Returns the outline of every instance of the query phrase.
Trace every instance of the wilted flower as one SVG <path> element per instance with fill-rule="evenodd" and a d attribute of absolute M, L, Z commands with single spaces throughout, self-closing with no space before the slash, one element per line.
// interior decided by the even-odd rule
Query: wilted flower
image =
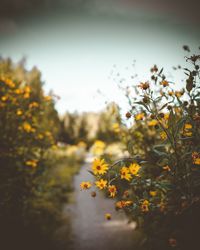
<path fill-rule="evenodd" d="M 142 82 L 138 85 L 141 89 L 146 90 L 149 88 L 149 83 L 147 82 L 142 83 L 144 82 Z"/>
<path fill-rule="evenodd" d="M 105 215 L 105 219 L 110 220 L 111 220 L 112 217 L 110 213 L 106 213 Z"/>
<path fill-rule="evenodd" d="M 169 82 L 165 80 L 164 80 L 160 82 L 160 86 L 161 84 L 164 88 L 165 87 L 169 86 Z"/>

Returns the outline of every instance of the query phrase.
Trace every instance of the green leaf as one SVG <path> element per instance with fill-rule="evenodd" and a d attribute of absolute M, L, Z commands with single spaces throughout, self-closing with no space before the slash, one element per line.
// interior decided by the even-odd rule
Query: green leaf
<path fill-rule="evenodd" d="M 88 172 L 94 176 L 96 175 L 90 170 L 87 170 Z"/>
<path fill-rule="evenodd" d="M 147 105 L 144 103 L 140 101 L 138 102 L 134 102 L 134 104 L 138 104 L 144 106 L 147 111 L 148 109 L 149 113 L 150 111 Z"/>
<path fill-rule="evenodd" d="M 171 109 L 168 122 L 169 129 L 173 129 L 171 130 L 174 131 L 174 126 L 176 126 L 176 119 L 174 118 L 176 118 L 174 113 Z"/>
<path fill-rule="evenodd" d="M 133 149 L 133 142 L 131 141 L 129 141 L 127 147 L 128 152 L 129 152 L 132 156 L 134 152 Z"/>
<path fill-rule="evenodd" d="M 158 74 L 160 77 L 161 73 L 162 75 L 163 69 L 162 67 Z"/>
<path fill-rule="evenodd" d="M 180 119 L 176 125 L 175 135 L 175 139 L 176 138 L 180 130 L 181 130 L 187 119 L 188 118 L 184 117 Z"/>

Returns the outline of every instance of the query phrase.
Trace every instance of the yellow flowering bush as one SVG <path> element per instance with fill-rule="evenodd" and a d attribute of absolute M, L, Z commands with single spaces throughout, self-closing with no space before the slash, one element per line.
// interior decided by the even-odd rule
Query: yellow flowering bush
<path fill-rule="evenodd" d="M 91 174 L 95 175 L 96 181 L 93 186 L 104 191 L 108 197 L 116 198 L 116 209 L 123 209 L 129 218 L 137 222 L 138 227 L 143 229 L 144 237 L 143 241 L 145 249 L 151 250 L 164 249 L 196 249 L 195 244 L 199 243 L 198 238 L 198 234 L 199 226 L 197 222 L 200 217 L 200 114 L 200 56 L 197 55 L 185 57 L 190 66 L 182 69 L 185 74 L 184 80 L 185 84 L 184 88 L 177 90 L 175 88 L 175 83 L 167 79 L 163 73 L 163 69 L 159 69 L 155 64 L 151 69 L 151 77 L 149 81 L 138 83 L 132 90 L 133 96 L 127 95 L 131 107 L 126 116 L 127 119 L 134 119 L 133 126 L 122 131 L 123 135 L 123 140 L 126 144 L 129 152 L 129 156 L 113 162 L 109 159 L 105 160 L 101 158 L 95 160 L 92 166 Z M 118 133 L 120 133 L 118 126 Z"/>
<path fill-rule="evenodd" d="M 12 238 L 16 234 L 14 225 L 18 225 L 19 232 L 28 221 L 26 214 L 28 210 L 29 202 L 34 196 L 34 190 L 38 188 L 35 179 L 43 173 L 47 165 L 44 155 L 46 151 L 50 149 L 55 144 L 59 130 L 59 121 L 57 113 L 54 107 L 54 100 L 53 96 L 47 99 L 42 87 L 40 72 L 35 68 L 29 71 L 26 70 L 22 64 L 15 64 L 9 59 L 1 59 L 0 60 L 0 194 L 1 198 L 0 207 L 0 215 L 1 225 L 0 230 Z M 21 226 L 19 228 L 19 221 Z"/>

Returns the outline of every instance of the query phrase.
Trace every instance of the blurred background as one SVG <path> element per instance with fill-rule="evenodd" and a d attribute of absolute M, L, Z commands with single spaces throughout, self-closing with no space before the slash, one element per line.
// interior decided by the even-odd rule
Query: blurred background
<path fill-rule="evenodd" d="M 112 202 L 101 194 L 95 198 L 96 203 L 91 195 L 80 192 L 80 182 L 86 180 L 94 182 L 93 176 L 86 171 L 90 168 L 92 157 L 102 157 L 111 162 L 121 157 L 128 156 L 127 145 L 131 144 L 128 149 L 133 155 L 144 154 L 148 151 L 158 138 L 157 133 L 152 129 L 152 125 L 134 123 L 130 113 L 125 113 L 131 109 L 126 93 L 127 87 L 149 79 L 153 73 L 149 70 L 155 63 L 160 70 L 163 66 L 166 78 L 175 82 L 175 89 L 181 89 L 183 77 L 178 68 L 185 65 L 183 45 L 188 45 L 193 53 L 199 51 L 200 39 L 199 27 L 200 23 L 199 9 L 200 5 L 198 0 L 67 0 L 1 0 L 0 7 L 0 197 L 0 229 L 1 241 L 0 246 L 3 250 L 22 249 L 63 250 L 70 249 L 74 250 L 107 249 L 133 249 L 133 233 L 134 225 L 128 224 L 125 216 L 116 212 Z M 112 212 L 112 223 L 105 222 L 104 213 Z M 128 118 L 133 126 L 126 127 Z"/>
<path fill-rule="evenodd" d="M 59 112 L 72 111 L 96 111 L 102 109 L 106 101 L 116 101 L 120 102 L 124 100 L 116 84 L 128 84 L 133 82 L 133 77 L 137 71 L 141 81 L 148 74 L 150 66 L 155 63 L 165 67 L 166 72 L 170 71 L 172 66 L 176 66 L 181 62 L 183 55 L 181 48 L 183 44 L 189 44 L 192 49 L 197 49 L 200 41 L 199 23 L 200 19 L 198 11 L 199 7 L 199 0 L 188 1 L 184 0 L 167 1 L 163 0 L 154 0 L 150 1 L 142 0 L 72 0 L 43 0 L 39 1 L 27 0 L 2 0 L 0 10 L 0 54 L 5 57 L 11 57 L 16 62 L 24 56 L 27 60 L 27 68 L 37 66 L 41 71 L 46 91 L 52 89 L 61 99 L 56 105 Z"/>

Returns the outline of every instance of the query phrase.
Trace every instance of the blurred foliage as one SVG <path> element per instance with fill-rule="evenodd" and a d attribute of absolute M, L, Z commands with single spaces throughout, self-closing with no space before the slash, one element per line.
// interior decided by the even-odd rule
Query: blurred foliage
<path fill-rule="evenodd" d="M 47 243 L 52 237 L 48 234 L 53 233 L 54 227 L 57 223 L 62 209 L 62 204 L 67 201 L 66 195 L 71 189 L 72 177 L 77 171 L 79 164 L 84 158 L 85 146 L 81 145 L 76 146 L 73 150 L 69 147 L 57 143 L 60 133 L 61 126 L 57 111 L 55 109 L 55 102 L 57 98 L 53 93 L 46 95 L 43 89 L 43 84 L 40 71 L 35 67 L 30 70 L 26 70 L 24 60 L 16 64 L 9 59 L 0 58 L 0 63 L 0 194 L 1 198 L 0 205 L 0 230 L 2 238 L 3 249 L 12 249 L 20 244 L 28 244 L 28 248 L 31 249 L 31 244 L 37 242 L 34 237 L 44 238 L 48 235 Z M 27 245 L 20 245 L 21 249 L 23 247 L 27 249 Z M 37 247 L 33 244 L 33 250 Z M 31 243 L 27 243 L 29 238 Z M 8 240 L 12 237 L 12 241 Z"/>
<path fill-rule="evenodd" d="M 66 143 L 72 144 L 76 144 L 80 141 L 84 141 L 90 147 L 96 140 L 100 140 L 106 143 L 110 143 L 114 141 L 119 141 L 119 135 L 114 127 L 115 124 L 121 123 L 120 112 L 119 107 L 115 103 L 111 103 L 107 105 L 106 109 L 102 111 L 97 113 L 93 112 L 76 113 L 71 113 L 67 112 L 61 119 L 61 125 L 60 140 Z"/>

